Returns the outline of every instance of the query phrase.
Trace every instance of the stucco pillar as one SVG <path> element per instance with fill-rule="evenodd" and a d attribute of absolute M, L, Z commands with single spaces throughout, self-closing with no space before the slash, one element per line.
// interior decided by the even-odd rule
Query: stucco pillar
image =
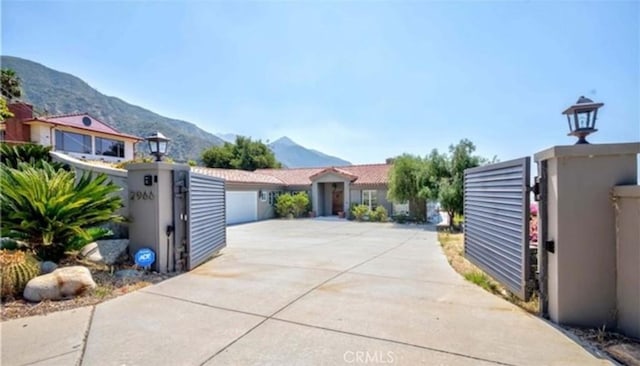
<path fill-rule="evenodd" d="M 640 186 L 616 186 L 613 193 L 614 199 L 614 207 L 616 212 L 617 248 L 617 327 L 620 332 L 631 337 L 640 338 L 640 208 Z"/>
<path fill-rule="evenodd" d="M 591 327 L 615 326 L 616 318 L 616 238 L 615 213 L 611 193 L 615 185 L 637 184 L 637 155 L 640 151 L 640 143 L 606 144 L 558 146 L 534 154 L 537 162 L 547 162 L 547 238 L 540 238 L 540 242 L 553 241 L 555 252 L 546 251 L 548 262 L 548 312 L 552 321 L 563 324 Z"/>
<path fill-rule="evenodd" d="M 172 235 L 168 238 L 166 234 L 168 225 L 174 226 L 173 197 L 173 171 L 191 169 L 185 165 L 158 162 L 152 163 L 131 164 L 127 166 L 128 174 L 127 182 L 129 193 L 129 232 L 130 244 L 129 249 L 132 256 L 141 248 L 150 248 L 156 253 L 156 261 L 152 266 L 154 270 L 164 273 L 174 270 L 172 256 L 174 252 Z"/>
<path fill-rule="evenodd" d="M 346 218 L 350 217 L 350 182 L 345 180 L 344 185 L 344 190 L 343 194 L 344 200 L 344 206 L 343 211 L 345 215 Z"/>
<path fill-rule="evenodd" d="M 319 204 L 319 189 L 318 182 L 313 182 L 311 187 L 311 191 L 312 209 L 315 212 L 316 216 L 320 216 L 321 212 Z"/>

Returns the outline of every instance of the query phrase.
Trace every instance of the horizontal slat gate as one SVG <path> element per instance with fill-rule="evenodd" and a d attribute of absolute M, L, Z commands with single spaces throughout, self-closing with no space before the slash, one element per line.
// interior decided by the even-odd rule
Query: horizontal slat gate
<path fill-rule="evenodd" d="M 190 172 L 189 177 L 189 183 L 188 206 L 189 210 L 188 225 L 188 269 L 190 270 L 203 263 L 217 252 L 226 246 L 225 188 L 224 180 L 206 175 Z"/>
<path fill-rule="evenodd" d="M 528 283 L 530 274 L 529 267 L 529 199 L 530 157 L 465 170 L 464 183 L 464 233 L 465 257 L 505 286 L 513 293 L 526 300 L 530 294 Z"/>

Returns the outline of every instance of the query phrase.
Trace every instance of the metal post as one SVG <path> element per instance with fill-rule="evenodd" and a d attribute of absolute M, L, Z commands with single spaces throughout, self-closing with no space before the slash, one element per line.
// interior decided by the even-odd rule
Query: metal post
<path fill-rule="evenodd" d="M 548 318 L 548 259 L 546 243 L 548 240 L 548 191 L 547 159 L 539 162 L 538 166 L 540 179 L 539 186 L 540 192 L 540 196 L 538 214 L 538 253 L 539 287 L 539 312 L 541 317 Z"/>

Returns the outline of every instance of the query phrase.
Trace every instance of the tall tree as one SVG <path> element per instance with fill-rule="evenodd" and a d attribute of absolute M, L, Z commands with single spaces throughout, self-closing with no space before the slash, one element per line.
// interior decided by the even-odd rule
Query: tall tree
<path fill-rule="evenodd" d="M 7 105 L 6 101 L 4 97 L 0 97 L 0 122 L 4 122 L 6 118 L 10 118 L 14 116 L 12 112 L 9 109 Z"/>
<path fill-rule="evenodd" d="M 276 159 L 272 151 L 261 141 L 253 141 L 249 137 L 238 136 L 234 144 L 230 143 L 226 143 L 221 146 L 215 146 L 205 150 L 202 154 L 202 160 L 205 166 L 213 168 L 238 169 L 252 171 L 257 169 L 272 168 L 280 168 L 281 164 Z"/>
<path fill-rule="evenodd" d="M 410 214 L 421 221 L 426 221 L 426 198 L 423 191 L 424 183 L 425 164 L 422 158 L 418 156 L 408 154 L 404 154 L 394 159 L 392 168 L 389 173 L 389 186 L 387 195 L 389 199 L 395 202 L 409 202 Z"/>
<path fill-rule="evenodd" d="M 434 149 L 423 159 L 419 157 L 405 154 L 395 159 L 393 167 L 390 172 L 390 179 L 388 197 L 395 202 L 410 201 L 410 209 L 414 207 L 413 215 L 421 219 L 426 219 L 426 213 L 424 209 L 427 200 L 438 201 L 442 209 L 446 211 L 452 220 L 458 214 L 463 214 L 464 198 L 464 169 L 475 167 L 487 162 L 487 160 L 473 154 L 476 146 L 468 139 L 463 139 L 458 144 L 449 146 L 449 154 L 441 153 Z"/>
<path fill-rule="evenodd" d="M 13 69 L 2 69 L 0 72 L 0 77 L 1 95 L 5 98 L 10 101 L 14 99 L 20 98 L 22 96 L 21 83 L 20 79 Z"/>
<path fill-rule="evenodd" d="M 439 193 L 439 200 L 442 208 L 447 211 L 450 217 L 450 224 L 453 220 L 455 214 L 463 214 L 464 206 L 464 170 L 475 167 L 488 162 L 488 160 L 479 156 L 473 154 L 476 149 L 475 145 L 469 139 L 463 139 L 456 145 L 449 146 L 449 175 L 443 188 Z"/>

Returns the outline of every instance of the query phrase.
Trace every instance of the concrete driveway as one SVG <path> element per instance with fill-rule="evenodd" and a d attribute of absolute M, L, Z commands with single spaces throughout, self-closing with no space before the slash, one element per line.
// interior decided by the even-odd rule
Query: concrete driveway
<path fill-rule="evenodd" d="M 296 221 L 275 220 L 228 228 L 228 246 L 220 256 L 191 272 L 94 307 L 3 323 L 3 364 L 100 365 L 334 365 L 383 364 L 406 365 L 597 365 L 609 363 L 592 355 L 551 325 L 466 282 L 449 267 L 432 230 L 423 228 L 317 219 Z"/>

